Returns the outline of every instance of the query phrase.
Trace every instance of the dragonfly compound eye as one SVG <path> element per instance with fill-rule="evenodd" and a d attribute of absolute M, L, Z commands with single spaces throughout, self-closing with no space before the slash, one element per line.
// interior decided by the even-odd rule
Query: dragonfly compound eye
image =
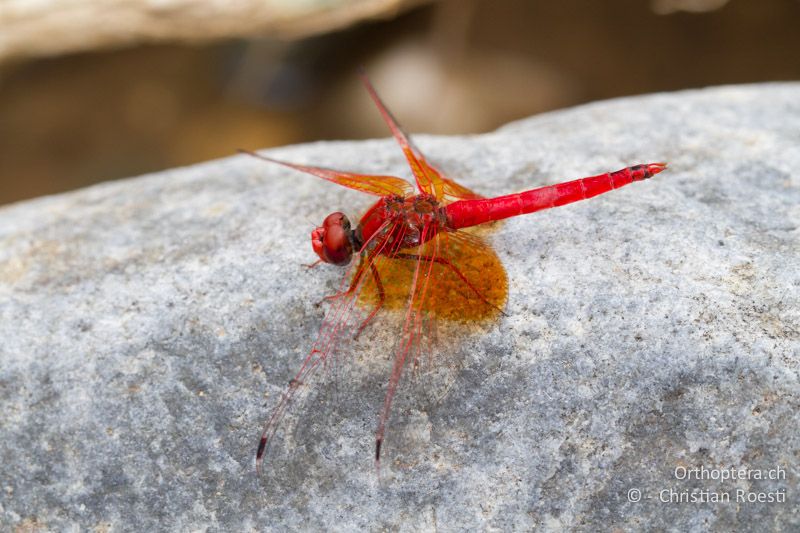
<path fill-rule="evenodd" d="M 326 217 L 321 226 L 312 231 L 312 247 L 316 254 L 325 262 L 337 265 L 345 265 L 349 263 L 353 252 L 352 231 L 348 218 L 342 212 L 335 212 Z"/>

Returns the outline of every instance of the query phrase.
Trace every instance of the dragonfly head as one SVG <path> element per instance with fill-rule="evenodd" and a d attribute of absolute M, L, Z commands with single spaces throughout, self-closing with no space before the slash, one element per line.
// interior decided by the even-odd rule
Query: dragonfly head
<path fill-rule="evenodd" d="M 312 248 L 322 261 L 341 266 L 349 263 L 353 252 L 353 232 L 348 218 L 342 212 L 336 212 L 327 216 L 321 226 L 312 231 Z"/>

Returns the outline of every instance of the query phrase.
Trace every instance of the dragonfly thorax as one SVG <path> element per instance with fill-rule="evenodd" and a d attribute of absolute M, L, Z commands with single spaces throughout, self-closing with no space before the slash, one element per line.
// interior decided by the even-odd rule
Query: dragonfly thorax
<path fill-rule="evenodd" d="M 421 245 L 433 238 L 446 222 L 446 217 L 436 198 L 429 194 L 420 194 L 406 197 L 392 196 L 384 198 L 384 203 L 381 215 L 385 222 L 384 229 L 383 248 L 389 253 L 406 248 L 413 248 Z"/>

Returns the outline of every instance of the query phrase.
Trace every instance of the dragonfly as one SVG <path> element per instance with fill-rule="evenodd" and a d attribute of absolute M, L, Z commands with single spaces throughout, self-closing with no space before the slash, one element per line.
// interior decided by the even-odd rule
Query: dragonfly
<path fill-rule="evenodd" d="M 505 219 L 588 199 L 635 182 L 648 179 L 668 168 L 664 162 L 632 165 L 623 169 L 512 194 L 486 198 L 447 177 L 425 158 L 384 104 L 364 72 L 359 77 L 404 155 L 416 183 L 394 176 L 352 173 L 283 161 L 251 151 L 240 150 L 254 157 L 314 176 L 377 198 L 354 225 L 343 212 L 331 213 L 311 234 L 312 249 L 319 259 L 309 267 L 324 263 L 348 268 L 339 292 L 325 299 L 333 303 L 326 314 L 315 342 L 263 427 L 255 456 L 256 472 L 260 475 L 265 453 L 275 437 L 282 419 L 300 388 L 307 385 L 314 372 L 335 354 L 343 337 L 357 338 L 383 309 L 399 309 L 402 313 L 402 329 L 397 337 L 383 405 L 379 412 L 375 436 L 374 461 L 378 470 L 392 404 L 404 370 L 410 359 L 417 363 L 427 316 L 458 320 L 490 319 L 501 314 L 507 298 L 507 277 L 497 254 L 474 229 Z M 357 306 L 368 309 L 363 319 L 355 310 Z"/>

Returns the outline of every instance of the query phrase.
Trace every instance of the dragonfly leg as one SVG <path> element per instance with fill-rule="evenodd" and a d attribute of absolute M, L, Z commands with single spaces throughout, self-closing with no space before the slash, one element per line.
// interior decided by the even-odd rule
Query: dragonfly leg
<path fill-rule="evenodd" d="M 400 253 L 392 256 L 393 258 L 397 258 L 411 260 L 419 260 L 432 261 L 449 267 L 461 280 L 467 284 L 470 288 L 484 303 L 500 312 L 503 316 L 507 314 L 501 309 L 486 299 L 483 295 L 464 275 L 455 265 L 445 258 L 422 255 L 404 253 Z"/>
<path fill-rule="evenodd" d="M 303 264 L 306 268 L 311 269 L 317 266 L 324 261 L 321 260 L 323 259 L 318 259 L 318 260 L 310 264 Z"/>
<path fill-rule="evenodd" d="M 349 285 L 348 289 L 344 291 L 339 291 L 331 295 L 326 296 L 316 305 L 320 305 L 323 301 L 332 301 L 351 294 L 355 291 L 359 283 L 362 276 L 363 270 L 360 265 Z M 362 257 L 361 263 L 363 264 L 364 259 Z"/>
<path fill-rule="evenodd" d="M 339 291 L 333 294 L 323 297 L 320 303 L 324 301 L 333 301 L 344 296 L 345 296 L 349 295 L 352 291 L 348 287 L 348 290 L 343 291 Z"/>
<path fill-rule="evenodd" d="M 370 264 L 371 273 L 375 282 L 379 300 L 371 312 L 359 327 L 353 339 L 357 339 L 368 324 L 372 321 L 383 305 L 385 300 L 385 292 L 377 269 L 374 264 Z"/>

